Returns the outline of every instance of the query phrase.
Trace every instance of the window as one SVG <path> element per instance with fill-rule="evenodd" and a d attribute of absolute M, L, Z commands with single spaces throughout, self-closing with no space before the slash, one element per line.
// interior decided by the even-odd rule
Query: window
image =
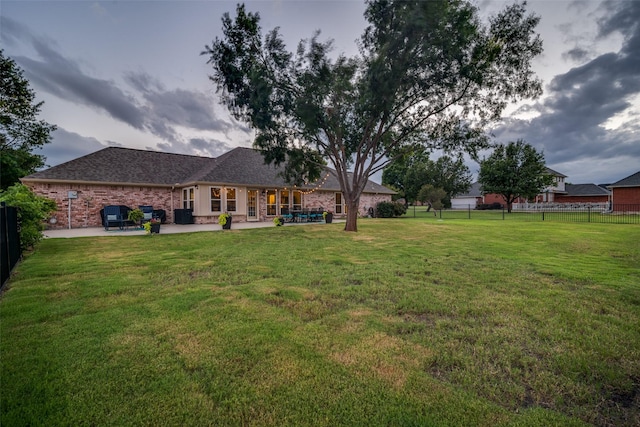
<path fill-rule="evenodd" d="M 195 191 L 194 187 L 191 187 L 183 189 L 183 209 L 194 209 L 194 195 Z"/>
<path fill-rule="evenodd" d="M 297 190 L 296 190 L 292 192 L 293 200 L 293 210 L 302 210 L 302 192 Z"/>
<path fill-rule="evenodd" d="M 276 215 L 277 202 L 277 198 L 276 196 L 277 194 L 275 190 L 267 190 L 266 200 L 267 208 L 267 215 L 274 216 Z"/>
<path fill-rule="evenodd" d="M 236 196 L 237 192 L 236 188 L 227 188 L 226 191 L 226 202 L 227 212 L 235 212 L 236 210 Z"/>
<path fill-rule="evenodd" d="M 211 211 L 214 212 L 221 212 L 222 210 L 221 189 L 217 187 L 211 187 L 210 190 L 210 199 Z"/>
<path fill-rule="evenodd" d="M 335 213 L 337 214 L 341 214 L 343 211 L 343 207 L 342 194 L 340 193 L 335 193 Z"/>
<path fill-rule="evenodd" d="M 289 199 L 289 194 L 290 194 L 288 190 L 281 190 L 280 195 L 280 211 L 281 215 L 284 212 L 288 212 L 290 200 Z"/>

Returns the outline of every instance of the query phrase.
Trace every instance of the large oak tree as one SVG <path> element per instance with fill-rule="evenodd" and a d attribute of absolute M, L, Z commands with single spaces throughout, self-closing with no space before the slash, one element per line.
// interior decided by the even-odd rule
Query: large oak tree
<path fill-rule="evenodd" d="M 4 56 L 4 52 L 0 49 L 0 189 L 5 190 L 10 186 L 18 183 L 20 178 L 34 172 L 45 164 L 45 157 L 32 151 L 51 141 L 50 133 L 57 127 L 37 118 L 43 103 L 34 103 L 35 94 L 29 86 L 29 82 L 22 76 L 22 71 L 12 59 Z"/>
<path fill-rule="evenodd" d="M 263 150 L 266 161 L 284 165 L 286 178 L 292 183 L 314 182 L 327 162 L 335 170 L 347 207 L 346 231 L 356 231 L 359 200 L 369 177 L 383 169 L 394 156 L 415 144 L 426 144 L 431 148 L 475 154 L 487 141 L 484 130 L 489 123 L 499 119 L 507 103 L 541 94 L 541 84 L 532 71 L 531 62 L 542 50 L 542 43 L 535 29 L 540 18 L 527 13 L 524 3 L 510 5 L 486 22 L 481 21 L 477 8 L 470 2 L 458 0 L 405 1 L 369 0 L 364 17 L 370 22 L 359 42 L 360 56 L 331 55 L 331 41 L 321 42 L 318 33 L 299 44 L 295 52 L 288 51 L 277 28 L 262 36 L 259 14 L 247 12 L 244 5 L 238 5 L 235 20 L 227 13 L 222 17 L 223 35 L 204 50 L 213 69 L 211 79 L 218 88 L 222 101 L 237 119 L 247 122 L 256 131 L 254 146 Z"/>

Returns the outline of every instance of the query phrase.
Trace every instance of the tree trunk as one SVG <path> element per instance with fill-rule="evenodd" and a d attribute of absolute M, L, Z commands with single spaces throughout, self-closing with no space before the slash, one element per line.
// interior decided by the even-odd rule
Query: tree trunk
<path fill-rule="evenodd" d="M 345 226 L 344 231 L 348 231 L 357 232 L 357 224 L 358 214 L 359 200 L 350 201 L 345 199 L 347 210 L 347 220 Z"/>

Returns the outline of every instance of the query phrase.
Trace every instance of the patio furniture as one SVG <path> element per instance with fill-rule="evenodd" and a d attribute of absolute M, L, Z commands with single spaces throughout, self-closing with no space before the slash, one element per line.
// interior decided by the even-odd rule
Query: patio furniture
<path fill-rule="evenodd" d="M 143 212 L 144 216 L 142 220 L 143 223 L 149 221 L 154 218 L 153 217 L 154 212 L 153 210 L 153 206 L 146 205 L 142 205 L 138 208 Z"/>
<path fill-rule="evenodd" d="M 323 219 L 323 211 L 318 209 L 317 209 L 310 211 L 310 221 L 315 222 L 321 222 Z"/>
<path fill-rule="evenodd" d="M 127 217 L 123 216 L 123 211 L 120 206 L 116 205 L 110 205 L 104 207 L 103 214 L 103 225 L 106 231 L 109 231 L 109 227 L 117 227 L 122 231 L 128 224 Z"/>
<path fill-rule="evenodd" d="M 282 208 L 281 211 L 281 215 L 284 221 L 287 222 L 293 222 L 294 220 L 294 214 L 287 208 Z"/>
<path fill-rule="evenodd" d="M 297 216 L 297 221 L 300 222 L 308 222 L 310 218 L 308 209 L 305 209 L 301 211 L 300 212 Z"/>

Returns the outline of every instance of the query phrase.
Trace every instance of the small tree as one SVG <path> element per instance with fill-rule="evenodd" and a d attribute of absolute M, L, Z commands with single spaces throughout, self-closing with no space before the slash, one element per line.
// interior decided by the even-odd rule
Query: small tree
<path fill-rule="evenodd" d="M 553 183 L 553 176 L 548 175 L 543 153 L 536 151 L 534 147 L 521 140 L 505 145 L 497 145 L 491 155 L 480 163 L 480 169 L 478 181 L 481 185 L 484 194 L 493 193 L 501 195 L 507 204 L 507 210 L 511 214 L 513 202 L 520 197 L 528 199 L 533 199 L 548 186 Z"/>
<path fill-rule="evenodd" d="M 44 165 L 44 156 L 32 153 L 34 149 L 40 148 L 51 140 L 50 133 L 57 128 L 41 120 L 36 120 L 43 102 L 34 103 L 35 93 L 30 89 L 28 81 L 23 77 L 22 72 L 13 60 L 4 56 L 4 52 L 0 49 L 0 190 L 6 189 L 10 186 L 19 182 L 19 179 L 34 172 Z"/>
<path fill-rule="evenodd" d="M 0 192 L 0 201 L 4 201 L 9 206 L 13 206 L 18 208 L 18 219 L 20 226 L 20 237 L 22 249 L 25 250 L 31 248 L 43 238 L 42 232 L 44 229 L 43 221 L 47 220 L 53 212 L 57 211 L 57 206 L 54 201 L 45 197 L 36 195 L 26 186 L 22 184 L 15 184 L 7 189 L 6 191 Z"/>
<path fill-rule="evenodd" d="M 427 184 L 422 187 L 418 193 L 417 200 L 427 205 L 427 212 L 429 212 L 433 207 L 434 211 L 434 215 L 436 215 L 435 210 L 442 209 L 443 205 L 443 200 L 447 195 L 446 191 L 441 188 L 437 188 L 430 184 Z"/>

